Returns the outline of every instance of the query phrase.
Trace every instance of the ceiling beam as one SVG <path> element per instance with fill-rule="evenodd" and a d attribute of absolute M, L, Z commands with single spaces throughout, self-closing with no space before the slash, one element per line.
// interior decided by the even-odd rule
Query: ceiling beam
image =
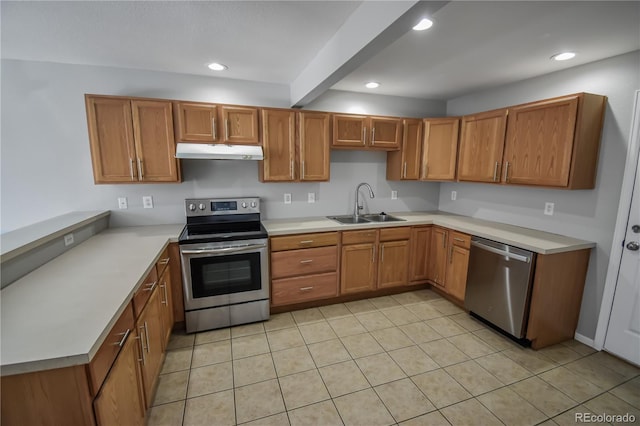
<path fill-rule="evenodd" d="M 450 1 L 365 1 L 349 16 L 343 25 L 290 85 L 290 102 L 293 107 L 302 107 L 311 102 L 339 81 L 406 33 L 424 16 L 431 16 Z"/>

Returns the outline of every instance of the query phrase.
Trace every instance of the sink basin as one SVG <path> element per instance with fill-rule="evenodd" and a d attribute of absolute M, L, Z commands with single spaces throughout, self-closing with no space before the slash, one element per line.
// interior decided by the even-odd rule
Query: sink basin
<path fill-rule="evenodd" d="M 356 217 L 352 215 L 346 215 L 344 216 L 328 216 L 326 217 L 330 219 L 338 222 L 342 224 L 352 224 L 367 223 L 371 222 L 371 221 L 364 218 L 362 216 Z"/>
<path fill-rule="evenodd" d="M 390 222 L 405 221 L 405 219 L 400 218 L 396 217 L 386 214 L 366 214 L 368 215 L 363 215 L 362 217 L 369 221 L 374 222 Z"/>

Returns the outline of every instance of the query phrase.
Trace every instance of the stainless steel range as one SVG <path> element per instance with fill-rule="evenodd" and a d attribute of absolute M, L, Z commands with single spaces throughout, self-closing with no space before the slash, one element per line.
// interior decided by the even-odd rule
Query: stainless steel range
<path fill-rule="evenodd" d="M 186 329 L 188 333 L 265 320 L 269 318 L 268 235 L 260 220 L 260 198 L 185 199 L 187 223 L 179 238 L 183 277 Z"/>

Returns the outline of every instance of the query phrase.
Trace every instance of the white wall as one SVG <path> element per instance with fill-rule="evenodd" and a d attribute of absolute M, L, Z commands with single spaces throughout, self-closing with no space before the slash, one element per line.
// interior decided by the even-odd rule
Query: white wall
<path fill-rule="evenodd" d="M 573 191 L 479 184 L 445 183 L 441 185 L 439 206 L 440 210 L 562 234 L 596 242 L 597 246 L 592 252 L 577 332 L 588 338 L 594 337 L 610 254 L 630 130 L 634 93 L 640 86 L 640 51 L 631 53 L 510 85 L 484 91 L 450 100 L 447 105 L 447 115 L 463 115 L 551 97 L 580 92 L 589 92 L 608 96 L 608 103 L 605 117 L 595 189 Z M 543 211 L 545 202 L 555 202 L 555 212 L 553 216 L 544 216 Z M 457 190 L 457 201 L 450 201 L 451 190 Z"/>
<path fill-rule="evenodd" d="M 377 197 L 366 202 L 371 211 L 437 210 L 439 183 L 389 182 L 385 180 L 386 155 L 378 152 L 332 152 L 331 182 L 310 184 L 259 184 L 257 162 L 182 160 L 184 182 L 180 184 L 100 185 L 93 183 L 83 94 L 87 93 L 149 97 L 279 107 L 289 107 L 289 86 L 138 70 L 11 60 L 3 60 L 1 74 L 1 208 L 1 230 L 5 232 L 74 210 L 112 210 L 111 226 L 184 222 L 184 199 L 191 197 L 258 196 L 263 198 L 266 218 L 291 217 L 347 213 L 352 204 L 354 187 L 361 181 L 370 182 Z M 330 106 L 342 111 L 350 108 L 352 101 L 363 106 L 362 113 L 417 116 L 444 115 L 445 103 L 378 96 L 327 92 L 326 98 L 319 98 L 312 109 Z M 142 195 L 154 196 L 155 209 L 142 209 Z M 129 210 L 117 210 L 117 197 L 128 196 Z M 282 201 L 284 192 L 292 192 L 294 204 L 285 206 Z M 307 204 L 307 192 L 315 192 L 318 200 L 315 204 Z M 399 200 L 390 200 L 391 189 L 399 190 Z"/>

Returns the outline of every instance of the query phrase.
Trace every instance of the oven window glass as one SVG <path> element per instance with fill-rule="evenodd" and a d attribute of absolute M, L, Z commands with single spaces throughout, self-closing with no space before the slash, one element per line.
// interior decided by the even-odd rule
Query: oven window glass
<path fill-rule="evenodd" d="M 249 253 L 243 254 L 198 258 L 190 259 L 192 275 L 192 289 L 194 298 L 199 298 L 257 290 L 261 290 L 260 253 Z"/>

